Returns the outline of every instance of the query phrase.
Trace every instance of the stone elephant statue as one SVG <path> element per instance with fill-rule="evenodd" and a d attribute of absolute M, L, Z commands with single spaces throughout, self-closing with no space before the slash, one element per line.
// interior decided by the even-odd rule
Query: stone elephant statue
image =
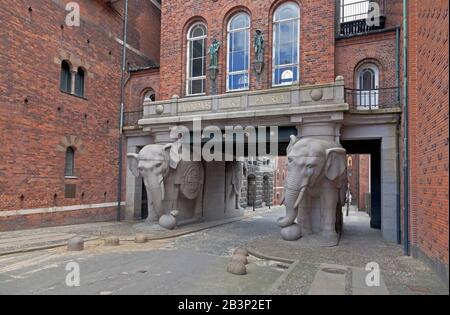
<path fill-rule="evenodd" d="M 345 202 L 347 187 L 347 176 L 346 151 L 341 145 L 334 142 L 311 138 L 304 138 L 300 139 L 295 136 L 291 136 L 291 141 L 287 150 L 288 164 L 288 171 L 282 203 L 286 206 L 286 216 L 278 219 L 278 224 L 282 229 L 282 238 L 293 242 L 303 236 L 316 233 L 329 243 L 336 245 L 338 241 L 343 222 L 342 206 Z"/>
<path fill-rule="evenodd" d="M 165 145 L 155 144 L 147 145 L 137 154 L 132 153 L 127 155 L 129 169 L 130 169 L 134 176 L 143 178 L 149 200 L 148 207 L 148 217 L 147 222 L 152 223 L 161 223 L 162 216 L 178 216 L 180 220 L 186 220 L 201 217 L 202 214 L 201 201 L 203 195 L 204 173 L 202 162 L 189 162 L 181 160 L 181 145 L 178 141 L 174 143 Z M 171 226 L 163 226 L 167 228 L 173 228 L 172 223 Z M 173 222 L 173 217 L 168 219 Z M 168 221 L 165 217 L 163 221 Z"/>

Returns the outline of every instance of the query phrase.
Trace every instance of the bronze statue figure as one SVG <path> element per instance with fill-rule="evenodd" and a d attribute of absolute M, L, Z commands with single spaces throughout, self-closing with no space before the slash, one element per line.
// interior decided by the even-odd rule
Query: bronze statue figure
<path fill-rule="evenodd" d="M 264 57 L 265 43 L 263 35 L 261 30 L 256 30 L 255 38 L 254 39 L 255 57 L 255 61 L 258 62 L 262 62 L 264 61 Z"/>
<path fill-rule="evenodd" d="M 220 44 L 217 39 L 213 39 L 212 43 L 209 49 L 210 61 L 210 69 L 217 69 L 218 67 L 218 53 L 221 45 Z"/>

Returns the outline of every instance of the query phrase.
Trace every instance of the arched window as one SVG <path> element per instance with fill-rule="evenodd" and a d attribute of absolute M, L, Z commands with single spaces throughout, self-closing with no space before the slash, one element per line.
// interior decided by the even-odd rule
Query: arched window
<path fill-rule="evenodd" d="M 85 89 L 85 72 L 81 67 L 79 68 L 78 68 L 76 76 L 75 93 L 77 96 L 84 97 Z"/>
<path fill-rule="evenodd" d="M 144 101 L 143 99 L 144 104 L 148 103 L 155 102 L 156 98 L 155 93 L 153 90 L 150 90 L 146 92 L 144 96 Z"/>
<path fill-rule="evenodd" d="M 361 66 L 357 73 L 357 78 L 356 78 L 358 94 L 357 104 L 362 108 L 372 109 L 376 109 L 378 107 L 379 99 L 379 71 L 378 67 L 374 64 L 368 63 Z"/>
<path fill-rule="evenodd" d="M 206 51 L 207 29 L 205 25 L 201 23 L 194 24 L 189 30 L 187 38 L 188 43 L 187 62 L 187 84 L 186 95 L 195 95 L 204 94 L 206 90 Z"/>
<path fill-rule="evenodd" d="M 273 28 L 273 84 L 275 86 L 292 84 L 299 81 L 299 63 L 300 57 L 299 53 L 300 47 L 299 48 L 300 42 L 299 38 L 300 34 L 300 7 L 295 3 L 289 2 L 280 6 L 274 13 Z"/>
<path fill-rule="evenodd" d="M 74 175 L 74 165 L 75 155 L 75 151 L 72 147 L 68 147 L 66 151 L 65 162 L 65 176 L 68 177 L 73 177 Z"/>
<path fill-rule="evenodd" d="M 250 18 L 248 14 L 244 13 L 238 13 L 229 21 L 228 28 L 228 42 L 227 65 L 227 91 L 247 90 L 249 87 L 250 52 Z"/>
<path fill-rule="evenodd" d="M 60 84 L 60 90 L 67 93 L 71 93 L 72 78 L 71 77 L 71 68 L 70 64 L 66 61 L 64 60 L 61 64 Z"/>

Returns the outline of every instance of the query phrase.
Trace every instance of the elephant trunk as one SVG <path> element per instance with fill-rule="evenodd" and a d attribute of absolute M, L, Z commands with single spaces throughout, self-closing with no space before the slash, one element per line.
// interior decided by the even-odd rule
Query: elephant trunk
<path fill-rule="evenodd" d="M 149 210 L 149 214 L 152 220 L 158 221 L 161 216 L 165 213 L 165 209 L 163 207 L 163 202 L 165 198 L 165 192 L 163 178 L 162 176 L 158 176 L 149 180 L 148 180 L 146 184 L 147 192 L 149 199 L 149 209 L 150 207 L 150 202 L 152 206 L 153 214 Z"/>
<path fill-rule="evenodd" d="M 286 207 L 286 216 L 278 219 L 278 225 L 283 228 L 289 226 L 293 224 L 298 214 L 298 208 L 302 201 L 307 188 L 305 187 L 300 190 L 285 189 L 284 199 L 284 203 Z"/>

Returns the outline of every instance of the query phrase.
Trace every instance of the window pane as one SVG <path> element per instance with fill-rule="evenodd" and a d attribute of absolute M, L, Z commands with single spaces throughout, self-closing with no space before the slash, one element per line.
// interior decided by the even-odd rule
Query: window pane
<path fill-rule="evenodd" d="M 69 93 L 71 92 L 71 74 L 70 67 L 68 63 L 64 61 L 61 66 L 60 88 L 63 91 Z"/>
<path fill-rule="evenodd" d="M 249 76 L 248 71 L 250 66 L 249 64 L 250 30 L 250 19 L 248 15 L 244 14 L 240 14 L 231 20 L 230 25 L 230 30 L 243 29 L 229 33 L 228 52 L 228 90 L 234 90 L 247 89 L 249 85 Z M 244 73 L 235 74 L 235 72 L 242 72 Z"/>
<path fill-rule="evenodd" d="M 248 74 L 247 73 L 243 74 L 229 75 L 229 90 L 233 90 L 248 89 L 249 85 L 249 83 Z"/>
<path fill-rule="evenodd" d="M 204 44 L 204 40 L 203 39 L 201 40 L 196 40 L 192 42 L 192 48 L 193 46 L 192 53 L 192 58 L 196 58 L 203 57 L 204 55 L 204 48 L 205 48 Z"/>
<path fill-rule="evenodd" d="M 285 23 L 280 23 L 279 26 L 280 36 L 279 34 L 280 39 L 280 43 L 286 43 L 294 41 L 293 37 L 292 39 L 293 32 L 292 28 L 292 24 L 288 22 L 289 23 L 283 22 Z"/>
<path fill-rule="evenodd" d="M 68 148 L 66 152 L 66 156 L 65 171 L 65 176 L 74 176 L 74 151 L 72 148 Z"/>
<path fill-rule="evenodd" d="M 79 69 L 77 73 L 76 78 L 75 91 L 76 95 L 81 96 L 83 97 L 84 95 L 85 75 L 85 74 L 83 70 L 81 69 Z"/>
<path fill-rule="evenodd" d="M 188 64 L 188 69 L 189 69 L 187 81 L 187 94 L 200 94 L 205 92 L 205 79 L 198 77 L 204 77 L 206 73 L 206 27 L 203 25 L 198 25 L 193 28 L 190 34 L 190 38 L 197 37 L 204 37 L 200 39 L 188 40 L 189 49 Z"/>
<path fill-rule="evenodd" d="M 192 60 L 192 68 L 191 77 L 193 78 L 201 76 L 205 75 L 204 74 L 203 69 L 204 59 L 202 58 L 198 59 L 196 59 Z"/>
<path fill-rule="evenodd" d="M 195 26 L 192 30 L 190 36 L 190 38 L 201 37 L 205 35 L 206 35 L 206 30 L 204 26 L 199 24 L 200 25 Z"/>
<path fill-rule="evenodd" d="M 190 81 L 190 94 L 200 94 L 205 92 L 204 88 L 205 84 L 205 79 L 197 79 L 199 80 L 194 80 Z"/>
<path fill-rule="evenodd" d="M 230 43 L 231 41 L 230 50 L 233 51 L 240 51 L 245 50 L 247 46 L 247 42 L 246 37 L 247 39 L 247 31 L 238 31 L 240 32 L 235 32 L 230 34 L 231 38 Z"/>
<path fill-rule="evenodd" d="M 244 14 L 240 14 L 232 19 L 230 25 L 230 30 L 245 28 L 249 27 L 249 19 L 248 15 Z"/>
<path fill-rule="evenodd" d="M 289 3 L 291 4 L 287 4 L 280 6 L 275 13 L 275 21 L 298 18 L 299 16 L 299 9 L 297 5 L 295 4 Z"/>
<path fill-rule="evenodd" d="M 273 60 L 274 64 L 273 77 L 273 84 L 275 85 L 290 84 L 297 81 L 299 76 L 298 72 L 299 54 L 299 22 L 300 12 L 298 6 L 292 3 L 284 4 L 275 12 L 274 21 L 274 56 Z"/>
<path fill-rule="evenodd" d="M 274 83 L 278 85 L 283 84 L 289 84 L 294 82 L 298 80 L 298 68 L 296 67 L 282 67 L 284 68 L 279 68 L 275 70 L 275 74 Z"/>
<path fill-rule="evenodd" d="M 242 71 L 247 70 L 248 68 L 247 63 L 248 65 L 248 55 L 243 51 L 240 52 L 230 53 L 230 67 L 229 72 Z"/>
<path fill-rule="evenodd" d="M 366 69 L 361 73 L 362 77 L 362 89 L 364 90 L 368 90 L 375 89 L 374 76 L 374 74 L 372 70 L 370 69 Z"/>

